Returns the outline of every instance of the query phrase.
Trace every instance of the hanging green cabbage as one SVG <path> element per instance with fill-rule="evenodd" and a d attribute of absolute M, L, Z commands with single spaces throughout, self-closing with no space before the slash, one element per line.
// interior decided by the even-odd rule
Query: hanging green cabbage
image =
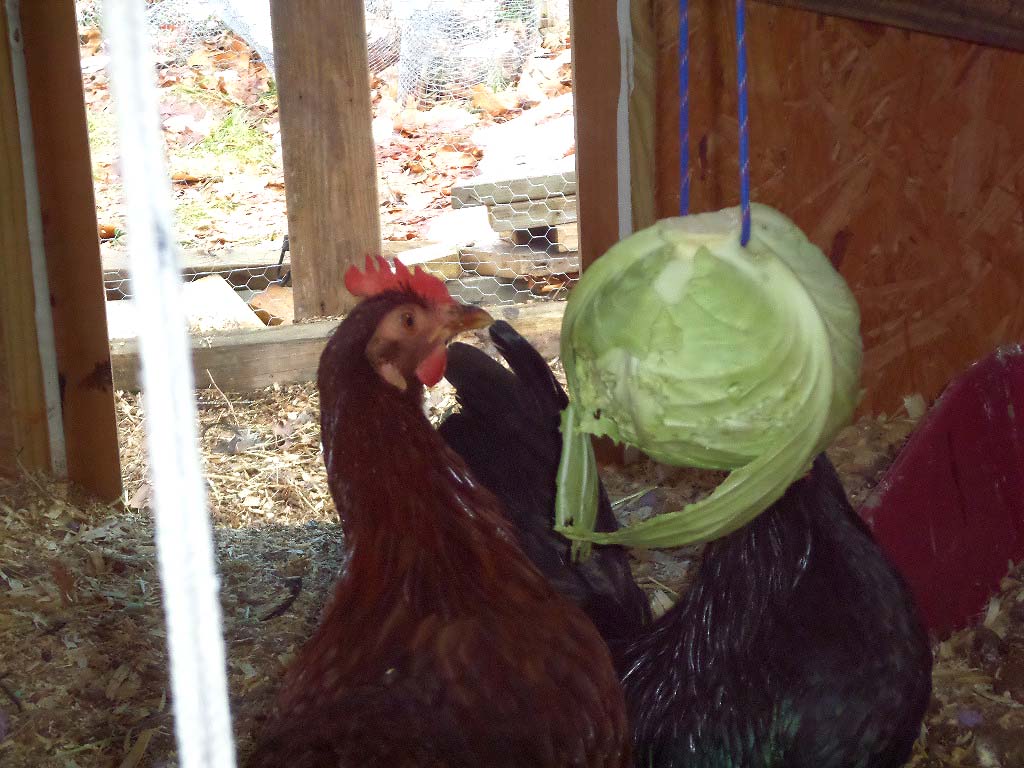
<path fill-rule="evenodd" d="M 788 218 L 768 206 L 753 204 L 751 241 L 740 247 L 740 208 L 661 221 L 615 245 L 588 269 L 571 293 L 562 326 L 561 351 L 572 402 L 561 420 L 564 442 L 558 480 L 557 525 L 568 537 L 586 541 L 648 547 L 668 547 L 718 538 L 740 527 L 775 502 L 849 420 L 856 405 L 862 353 L 857 305 L 846 283 L 823 254 Z M 706 499 L 614 533 L 593 533 L 596 510 L 596 468 L 589 435 L 602 435 L 636 447 L 662 463 L 731 470 L 729 477 Z"/>

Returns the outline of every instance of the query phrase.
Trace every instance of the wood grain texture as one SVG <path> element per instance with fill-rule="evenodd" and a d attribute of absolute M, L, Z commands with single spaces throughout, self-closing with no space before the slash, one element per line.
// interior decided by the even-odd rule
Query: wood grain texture
<path fill-rule="evenodd" d="M 893 412 L 910 393 L 935 398 L 953 376 L 1000 344 L 1024 339 L 1024 204 L 1024 54 L 761 3 L 749 5 L 750 100 L 753 198 L 786 212 L 837 263 L 860 303 L 865 350 L 863 413 Z M 691 2 L 693 211 L 715 210 L 738 203 L 737 136 L 732 5 L 709 0 Z M 678 202 L 678 111 L 659 122 L 658 198 L 661 215 L 672 215 Z M 659 81 L 668 93 L 675 89 L 675 54 L 666 39 L 659 49 Z M 673 15 L 673 3 L 665 3 L 663 14 Z"/>
<path fill-rule="evenodd" d="M 29 244 L 21 142 L 11 64 L 11 51 L 6 11 L 0 3 L 0 271 L 3 275 L 0 285 L 0 472 L 15 474 L 22 467 L 32 470 L 48 470 L 50 463 L 48 431 L 41 365 L 36 330 L 34 288 Z"/>
<path fill-rule="evenodd" d="M 877 23 L 994 46 L 1024 51 L 1024 0 L 759 0 L 799 8 L 809 11 Z"/>
<path fill-rule="evenodd" d="M 456 182 L 451 189 L 451 201 L 453 209 L 474 206 L 486 206 L 530 200 L 543 200 L 552 195 L 575 195 L 577 190 L 576 177 L 576 160 L 574 155 L 566 158 L 543 175 L 533 176 L 511 176 L 507 173 L 493 176 L 478 176 Z"/>
<path fill-rule="evenodd" d="M 634 231 L 653 225 L 657 219 L 655 186 L 652 182 L 655 176 L 657 111 L 659 85 L 656 72 L 657 52 L 657 0 L 631 0 L 631 23 L 633 39 L 633 86 L 629 96 L 629 109 L 631 196 Z"/>
<path fill-rule="evenodd" d="M 44 3 L 21 3 L 46 257 L 62 397 L 63 420 L 69 479 L 106 501 L 122 495 L 117 431 L 104 306 L 103 278 L 98 239 L 74 0 L 54 0 Z"/>
<path fill-rule="evenodd" d="M 615 122 L 619 77 L 619 46 L 616 22 L 616 0 L 587 0 L 570 4 L 573 47 L 572 60 L 576 123 L 577 193 L 579 209 L 579 246 L 584 269 L 618 240 L 618 217 L 616 139 Z"/>
<path fill-rule="evenodd" d="M 381 245 L 375 154 L 371 130 L 369 72 L 362 0 L 272 0 L 271 5 L 280 106 L 284 163 L 296 318 L 341 314 L 352 306 L 354 300 L 342 287 L 342 274 L 350 264 L 362 265 L 366 255 L 380 253 Z"/>
<path fill-rule="evenodd" d="M 325 320 L 295 325 L 284 325 L 253 331 L 229 332 L 192 340 L 192 353 L 196 387 L 210 387 L 208 372 L 222 390 L 230 392 L 247 392 L 278 384 L 315 381 L 321 353 L 330 336 L 337 327 L 339 320 Z M 533 305 L 490 308 L 495 317 L 507 319 L 525 337 L 548 357 L 557 355 L 564 302 L 544 302 Z M 111 355 L 114 380 L 118 389 L 137 392 L 140 386 L 138 343 L 134 340 L 111 342 Z M 467 335 L 460 339 L 471 342 L 477 336 Z"/>
<path fill-rule="evenodd" d="M 550 197 L 542 201 L 528 201 L 494 205 L 488 208 L 488 218 L 492 229 L 498 232 L 513 230 L 524 230 L 545 226 L 555 227 L 578 221 L 578 198 L 574 195 Z"/>

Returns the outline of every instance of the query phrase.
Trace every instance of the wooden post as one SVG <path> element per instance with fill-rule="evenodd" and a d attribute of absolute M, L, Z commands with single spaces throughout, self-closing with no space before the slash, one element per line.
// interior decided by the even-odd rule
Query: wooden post
<path fill-rule="evenodd" d="M 573 74 L 577 139 L 576 144 L 581 259 L 585 268 L 628 232 L 621 232 L 620 207 L 625 204 L 629 209 L 627 230 L 634 231 L 650 225 L 656 220 L 655 197 L 655 118 L 661 84 L 656 79 L 656 0 L 628 0 L 626 29 L 620 30 L 618 0 L 591 0 L 572 3 Z M 625 96 L 628 111 L 625 129 L 628 133 L 624 141 L 619 135 L 620 84 L 623 79 L 622 40 L 628 49 L 626 82 L 631 88 Z M 620 200 L 620 175 L 628 170 L 628 193 Z"/>
<path fill-rule="evenodd" d="M 656 207 L 656 117 L 662 88 L 657 80 L 658 0 L 631 0 L 631 28 L 633 44 L 632 65 L 632 89 L 629 95 L 628 107 L 629 111 L 630 193 L 634 231 L 651 226 L 658 218 Z"/>
<path fill-rule="evenodd" d="M 619 43 L 616 20 L 616 0 L 578 0 L 571 4 L 571 26 L 574 105 L 576 128 L 577 188 L 579 215 L 579 246 L 582 265 L 584 269 L 618 240 L 617 152 L 615 123 L 619 78 Z"/>
<path fill-rule="evenodd" d="M 296 319 L 341 314 L 355 303 L 342 286 L 343 273 L 349 264 L 362 264 L 366 255 L 381 253 L 375 150 L 372 137 L 368 58 L 362 0 L 270 0 L 280 103 L 284 164 Z"/>
<path fill-rule="evenodd" d="M 575 107 L 580 256 L 584 270 L 625 235 L 653 224 L 658 216 L 656 190 L 656 119 L 663 86 L 657 79 L 658 0 L 578 0 L 572 3 L 573 76 Z M 603 438 L 593 440 L 599 463 L 614 464 L 623 462 L 622 448 Z M 621 108 L 626 108 L 624 123 Z M 623 95 L 622 86 L 630 89 Z"/>
<path fill-rule="evenodd" d="M 0 470 L 11 475 L 23 467 L 30 470 L 48 470 L 50 461 L 48 430 L 43 380 L 36 327 L 34 288 L 29 240 L 21 138 L 18 119 L 7 14 L 4 6 L 0 3 L 0 271 L 3 275 L 0 285 Z"/>
<path fill-rule="evenodd" d="M 106 501 L 119 497 L 122 489 L 102 275 L 74 0 L 53 0 L 44 3 L 22 2 L 22 19 L 46 256 L 61 391 L 68 478 Z"/>

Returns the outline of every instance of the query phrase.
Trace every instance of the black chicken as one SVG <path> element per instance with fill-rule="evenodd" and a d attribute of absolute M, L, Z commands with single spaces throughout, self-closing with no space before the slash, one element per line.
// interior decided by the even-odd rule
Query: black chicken
<path fill-rule="evenodd" d="M 889 768 L 904 765 L 911 753 L 931 692 L 931 651 L 907 586 L 886 559 L 851 506 L 830 460 L 823 454 L 816 459 L 811 473 L 793 484 L 779 501 L 739 531 L 707 546 L 692 589 L 646 632 L 615 652 L 630 711 L 637 765 L 696 768 Z"/>
<path fill-rule="evenodd" d="M 634 737 L 634 764 L 650 768 L 896 768 L 908 760 L 931 694 L 931 652 L 908 589 L 850 505 L 832 464 L 821 454 L 809 474 L 792 485 L 783 498 L 742 529 L 708 546 L 691 590 L 659 620 L 626 639 L 609 638 L 625 689 Z M 456 384 L 466 423 L 448 441 L 468 460 L 475 475 L 513 510 L 514 523 L 526 541 L 564 542 L 550 529 L 555 491 L 547 480 L 555 476 L 561 439 L 554 427 L 533 439 L 538 399 L 561 409 L 566 398 L 551 396 L 550 373 L 536 352 L 507 325 L 494 324 L 491 337 L 519 375 L 514 377 L 484 355 L 460 346 L 449 365 L 449 376 Z M 553 579 L 568 580 L 575 572 L 564 563 Z M 611 526 L 606 503 L 602 505 L 604 526 Z M 588 581 L 580 578 L 576 588 L 587 589 Z"/>
<path fill-rule="evenodd" d="M 467 462 L 473 475 L 503 501 L 503 508 L 515 528 L 521 548 L 539 570 L 564 595 L 584 609 L 606 640 L 633 638 L 650 620 L 649 602 L 633 580 L 626 551 L 618 546 L 594 547 L 592 558 L 580 563 L 573 563 L 568 540 L 553 530 L 556 474 L 561 451 L 560 414 L 568 403 L 567 396 L 540 354 L 507 323 L 499 320 L 491 326 L 490 336 L 512 370 L 508 370 L 479 349 L 457 342 L 449 346 L 446 376 L 455 388 L 462 410 L 449 416 L 439 428 L 446 442 Z M 603 485 L 599 491 L 598 531 L 614 531 L 618 527 Z"/>

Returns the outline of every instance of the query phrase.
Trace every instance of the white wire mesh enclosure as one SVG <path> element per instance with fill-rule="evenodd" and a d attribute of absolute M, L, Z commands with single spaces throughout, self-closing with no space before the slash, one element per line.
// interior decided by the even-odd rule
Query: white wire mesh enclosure
<path fill-rule="evenodd" d="M 578 276 L 574 126 L 569 41 L 569 0 L 364 0 L 385 253 L 419 261 L 424 268 L 448 280 L 451 291 L 465 301 L 488 304 L 562 298 Z M 268 0 L 154 0 L 145 10 L 161 75 L 162 108 L 178 210 L 177 229 L 185 253 L 183 279 L 190 283 L 219 277 L 269 325 L 291 320 L 280 301 L 266 302 L 267 289 L 282 284 L 290 265 L 287 254 L 278 267 L 283 236 L 287 233 Z M 105 282 L 108 300 L 132 298 L 130 282 L 116 255 L 124 246 L 114 213 L 105 249 Z M 260 143 L 259 163 L 246 169 L 225 161 L 227 149 L 208 146 L 222 134 L 225 147 Z M 81 0 L 77 3 L 83 40 L 90 26 L 98 26 L 102 0 Z M 241 181 L 262 173 L 272 177 L 251 203 L 237 191 Z M 271 198 L 259 221 L 240 220 L 239 211 Z M 83 66 L 88 92 L 90 76 L 102 78 L 101 62 Z M 216 156 L 213 171 L 194 168 L 203 153 Z"/>

